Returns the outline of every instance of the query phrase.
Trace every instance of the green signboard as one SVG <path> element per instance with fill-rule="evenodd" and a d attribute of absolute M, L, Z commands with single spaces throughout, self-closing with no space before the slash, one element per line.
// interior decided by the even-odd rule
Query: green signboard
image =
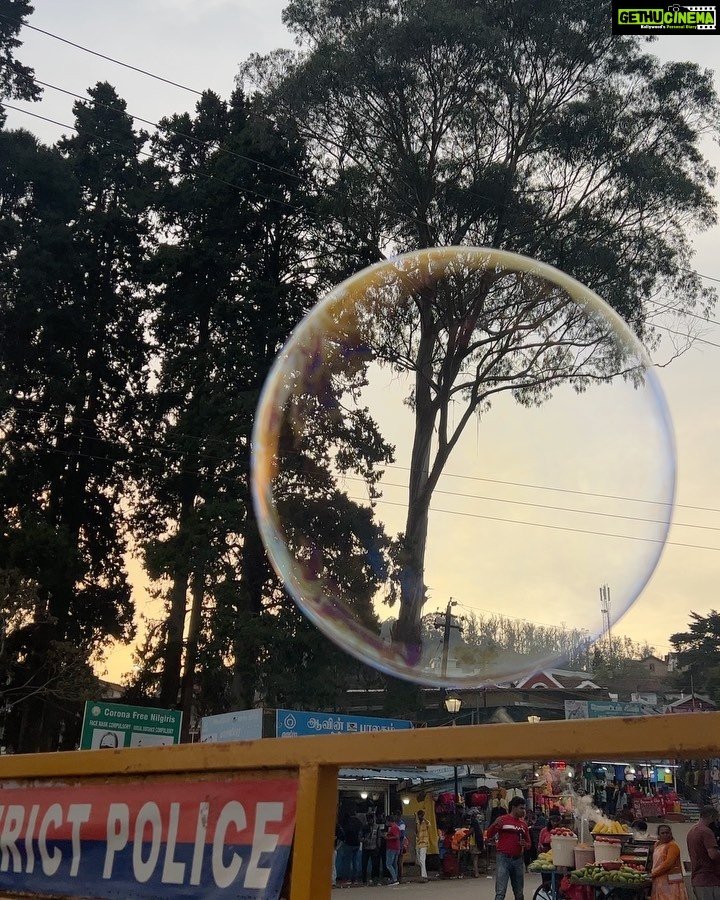
<path fill-rule="evenodd" d="M 179 744 L 182 718 L 182 711 L 133 706 L 101 701 L 87 701 L 85 707 L 80 749 L 112 749 L 128 747 L 143 747 L 175 744 Z"/>
<path fill-rule="evenodd" d="M 564 702 L 566 719 L 646 716 L 663 714 L 664 710 L 662 707 L 640 702 L 606 701 L 566 700 Z"/>

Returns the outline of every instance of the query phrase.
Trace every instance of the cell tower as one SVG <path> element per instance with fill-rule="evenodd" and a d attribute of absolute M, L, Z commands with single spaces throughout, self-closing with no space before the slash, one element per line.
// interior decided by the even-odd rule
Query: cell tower
<path fill-rule="evenodd" d="M 603 633 L 608 645 L 608 651 L 611 651 L 611 607 L 610 590 L 607 584 L 600 585 L 600 604 L 603 627 Z"/>

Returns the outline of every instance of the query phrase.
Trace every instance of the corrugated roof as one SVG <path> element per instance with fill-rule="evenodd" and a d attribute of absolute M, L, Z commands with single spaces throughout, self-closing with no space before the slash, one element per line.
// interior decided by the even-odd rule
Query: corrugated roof
<path fill-rule="evenodd" d="M 430 780 L 434 780 L 434 776 L 426 771 L 415 768 L 382 768 L 378 769 L 352 768 L 340 768 L 338 775 L 339 779 L 353 779 L 360 780 L 364 779 L 394 782 L 403 781 L 415 781 L 419 783 Z"/>

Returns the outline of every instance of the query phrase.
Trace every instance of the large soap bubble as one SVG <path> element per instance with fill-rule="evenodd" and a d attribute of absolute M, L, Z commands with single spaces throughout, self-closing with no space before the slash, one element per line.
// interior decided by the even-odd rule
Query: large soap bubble
<path fill-rule="evenodd" d="M 674 492 L 674 447 L 666 404 L 645 350 L 626 323 L 592 291 L 556 269 L 514 254 L 483 248 L 456 247 L 419 251 L 374 265 L 337 286 L 301 321 L 275 362 L 260 400 L 253 438 L 253 491 L 259 527 L 273 566 L 300 608 L 319 629 L 351 654 L 382 671 L 423 684 L 461 687 L 508 681 L 558 662 L 577 666 L 593 642 L 635 602 L 657 564 L 669 528 Z"/>

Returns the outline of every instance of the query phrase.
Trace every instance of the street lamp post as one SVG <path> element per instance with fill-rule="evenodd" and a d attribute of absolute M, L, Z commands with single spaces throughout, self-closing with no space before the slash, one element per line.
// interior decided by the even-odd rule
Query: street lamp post
<path fill-rule="evenodd" d="M 452 717 L 452 727 L 456 726 L 456 717 L 460 710 L 462 705 L 462 701 L 459 697 L 450 695 L 445 697 L 444 702 L 446 710 Z M 456 826 L 458 823 L 457 809 L 459 798 L 458 771 L 457 765 L 453 766 L 454 774 L 454 802 L 453 821 Z"/>

